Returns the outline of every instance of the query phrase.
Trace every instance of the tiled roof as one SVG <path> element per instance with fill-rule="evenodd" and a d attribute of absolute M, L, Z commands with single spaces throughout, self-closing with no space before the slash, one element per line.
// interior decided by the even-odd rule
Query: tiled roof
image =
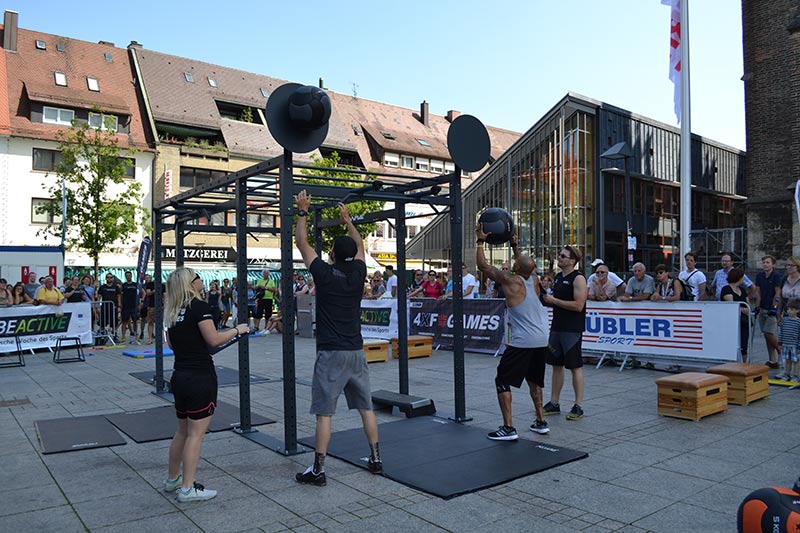
<path fill-rule="evenodd" d="M 30 100 L 82 109 L 90 109 L 96 106 L 113 113 L 130 117 L 130 133 L 117 135 L 121 147 L 132 147 L 149 150 L 141 119 L 134 80 L 127 51 L 108 44 L 93 43 L 19 28 L 17 52 L 2 51 L 8 74 L 1 77 L 7 82 L 7 105 L 1 115 L 8 112 L 10 135 L 42 139 L 59 140 L 55 133 L 64 127 L 30 121 Z M 54 72 L 64 72 L 68 83 L 67 87 L 56 86 L 54 78 Z M 90 91 L 87 86 L 86 77 L 97 78 L 100 92 Z M 36 49 L 36 39 L 46 42 L 46 50 Z M 111 54 L 111 62 L 106 60 L 105 53 Z M 63 46 L 63 51 L 57 51 L 57 45 Z"/>

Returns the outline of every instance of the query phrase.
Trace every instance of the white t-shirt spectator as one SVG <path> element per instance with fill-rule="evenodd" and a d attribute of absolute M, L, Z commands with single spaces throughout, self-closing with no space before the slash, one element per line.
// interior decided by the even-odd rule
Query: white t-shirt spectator
<path fill-rule="evenodd" d="M 609 281 L 613 284 L 614 287 L 618 287 L 622 284 L 624 280 L 614 273 L 609 271 L 608 277 Z M 591 286 L 591 283 L 596 275 L 595 273 L 592 273 L 587 280 L 587 286 Z"/>
<path fill-rule="evenodd" d="M 464 297 L 469 298 L 479 298 L 479 283 L 473 274 L 468 273 L 462 277 L 462 288 L 465 294 L 470 286 L 474 287 L 473 288 L 472 292 L 468 295 Z"/>
<path fill-rule="evenodd" d="M 393 275 L 387 279 L 386 284 L 386 296 L 396 297 L 396 293 L 398 280 L 396 275 Z M 393 287 L 395 294 L 392 294 Z"/>
<path fill-rule="evenodd" d="M 682 271 L 679 274 L 679 279 L 686 282 L 692 290 L 694 301 L 700 301 L 700 285 L 706 283 L 707 281 L 705 274 L 698 269 L 694 269 L 692 272 Z"/>

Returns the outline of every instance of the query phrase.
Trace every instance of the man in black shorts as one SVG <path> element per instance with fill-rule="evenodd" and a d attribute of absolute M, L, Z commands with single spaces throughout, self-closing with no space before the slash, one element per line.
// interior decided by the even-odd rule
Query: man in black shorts
<path fill-rule="evenodd" d="M 495 384 L 504 423 L 497 430 L 488 434 L 488 438 L 493 440 L 512 441 L 519 438 L 512 420 L 512 398 L 511 387 L 520 388 L 523 380 L 527 381 L 537 418 L 530 426 L 531 430 L 542 435 L 549 432 L 548 424 L 544 419 L 542 392 L 544 385 L 545 363 L 548 352 L 548 318 L 547 311 L 540 301 L 540 287 L 534 263 L 529 256 L 519 254 L 516 241 L 516 235 L 512 236 L 512 249 L 514 253 L 514 275 L 507 270 L 499 270 L 487 263 L 484 251 L 485 242 L 488 234 L 483 232 L 482 224 L 478 224 L 476 231 L 477 241 L 477 266 L 488 278 L 494 280 L 495 286 L 502 289 L 507 306 L 511 332 L 510 342 L 503 354 L 497 369 Z"/>
<path fill-rule="evenodd" d="M 384 471 L 379 452 L 377 420 L 373 413 L 368 369 L 361 336 L 360 309 L 362 293 L 367 273 L 363 241 L 352 222 L 345 204 L 339 203 L 340 214 L 347 227 L 349 236 L 341 236 L 336 239 L 331 253 L 332 265 L 323 262 L 308 242 L 306 219 L 312 198 L 302 190 L 296 197 L 298 216 L 295 236 L 297 247 L 316 282 L 317 353 L 312 384 L 311 414 L 316 415 L 316 444 L 314 464 L 296 475 L 297 482 L 321 486 L 326 485 L 324 463 L 331 436 L 331 418 L 335 411 L 338 398 L 344 391 L 349 410 L 358 408 L 370 448 L 368 467 L 373 474 L 380 474 Z"/>
<path fill-rule="evenodd" d="M 122 309 L 121 313 L 122 323 L 122 331 L 121 342 L 125 342 L 126 330 L 130 333 L 132 343 L 142 344 L 137 340 L 136 323 L 139 317 L 138 306 L 138 284 L 132 280 L 132 271 L 125 271 L 125 281 L 122 285 Z"/>
<path fill-rule="evenodd" d="M 120 319 L 121 302 L 121 290 L 119 285 L 115 283 L 113 274 L 106 274 L 106 283 L 100 286 L 96 298 L 101 301 L 100 318 L 100 328 L 104 330 L 104 334 L 116 336 L 117 321 Z"/>
<path fill-rule="evenodd" d="M 564 246 L 558 254 L 557 263 L 561 271 L 556 276 L 553 286 L 553 294 L 545 294 L 542 298 L 544 304 L 553 307 L 553 316 L 549 344 L 550 352 L 547 363 L 553 367 L 551 394 L 551 400 L 544 406 L 545 414 L 560 414 L 560 395 L 564 381 L 564 368 L 570 369 L 575 397 L 575 402 L 571 410 L 566 416 L 567 420 L 577 420 L 583 417 L 584 377 L 582 371 L 582 334 L 585 329 L 586 316 L 587 284 L 585 277 L 576 267 L 581 258 L 581 254 L 576 247 Z"/>

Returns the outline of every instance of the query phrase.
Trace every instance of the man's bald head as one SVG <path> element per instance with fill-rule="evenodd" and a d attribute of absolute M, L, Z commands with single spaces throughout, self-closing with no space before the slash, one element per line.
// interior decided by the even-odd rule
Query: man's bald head
<path fill-rule="evenodd" d="M 530 256 L 526 255 L 521 255 L 516 258 L 514 264 L 514 269 L 515 273 L 527 278 L 532 274 L 535 268 L 535 264 Z"/>

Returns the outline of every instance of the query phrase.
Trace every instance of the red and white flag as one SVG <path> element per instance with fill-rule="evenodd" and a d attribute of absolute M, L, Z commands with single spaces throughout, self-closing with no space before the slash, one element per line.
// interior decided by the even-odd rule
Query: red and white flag
<path fill-rule="evenodd" d="M 681 93 L 682 89 L 681 68 L 681 13 L 680 4 L 682 0 L 661 0 L 662 5 L 669 5 L 671 9 L 670 34 L 670 46 L 669 79 L 674 83 L 674 109 L 679 125 L 681 122 Z"/>

